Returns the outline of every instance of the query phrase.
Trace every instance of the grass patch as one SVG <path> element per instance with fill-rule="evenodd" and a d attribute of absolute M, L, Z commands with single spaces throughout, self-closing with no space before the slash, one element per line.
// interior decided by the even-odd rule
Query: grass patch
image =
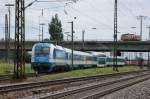
<path fill-rule="evenodd" d="M 14 67 L 14 65 L 13 64 L 1 63 L 0 64 L 0 75 L 4 74 L 8 74 L 13 73 Z M 30 64 L 26 64 L 25 66 L 25 70 L 27 70 L 24 72 L 28 73 L 32 73 L 35 72 L 31 69 L 31 65 Z"/>
<path fill-rule="evenodd" d="M 58 79 L 71 77 L 75 77 L 88 76 L 102 74 L 119 73 L 115 71 L 113 71 L 112 67 L 106 67 L 104 68 L 92 68 L 86 69 L 74 70 L 67 72 L 53 74 L 47 75 L 42 77 L 42 79 L 46 80 L 53 79 Z M 137 66 L 126 66 L 122 67 L 118 67 L 119 71 L 120 72 L 124 72 L 135 71 L 142 70 Z"/>
<path fill-rule="evenodd" d="M 104 74 L 117 73 L 116 71 L 113 71 L 112 67 L 105 67 L 103 68 L 95 68 L 83 69 L 68 71 L 69 72 L 55 73 L 51 74 L 40 77 L 40 79 L 44 80 L 57 79 L 65 78 L 76 77 L 87 76 Z M 0 64 L 0 75 L 4 74 L 8 74 L 13 73 L 14 66 L 13 64 L 1 63 Z M 118 67 L 119 71 L 120 72 L 124 72 L 135 71 L 142 70 L 137 66 L 126 66 L 122 67 Z M 28 73 L 33 73 L 35 72 L 31 69 L 31 65 L 30 64 L 26 64 L 25 69 L 27 74 Z"/>

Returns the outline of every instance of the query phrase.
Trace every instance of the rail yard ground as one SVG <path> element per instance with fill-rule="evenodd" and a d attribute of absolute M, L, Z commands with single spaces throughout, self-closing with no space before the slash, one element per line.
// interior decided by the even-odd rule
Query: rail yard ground
<path fill-rule="evenodd" d="M 59 72 L 55 73 L 45 74 L 41 76 L 32 77 L 28 77 L 25 81 L 34 81 L 49 80 L 60 79 L 65 78 L 78 77 L 85 76 L 98 75 L 105 74 L 118 73 L 115 71 L 113 71 L 112 67 L 105 67 L 101 68 L 91 68 L 85 69 L 73 70 L 66 72 Z M 7 72 L 12 73 L 13 69 L 13 64 L 0 63 L 0 74 L 7 74 L 9 73 Z M 118 67 L 119 71 L 120 72 L 124 72 L 135 71 L 142 70 L 137 66 L 124 66 L 122 67 Z M 31 68 L 30 64 L 26 64 L 26 73 L 34 73 L 34 72 Z M 145 67 L 144 69 L 146 69 Z"/>
<path fill-rule="evenodd" d="M 15 64 L 11 64 L 0 62 L 0 75 L 3 74 L 9 74 L 13 73 L 14 65 Z M 25 68 L 26 72 L 27 73 L 33 73 L 34 72 L 31 68 L 30 64 L 26 64 L 26 70 Z"/>
<path fill-rule="evenodd" d="M 150 80 L 147 80 L 147 81 L 134 85 L 130 87 L 128 87 L 124 89 L 118 91 L 108 95 L 106 95 L 98 99 L 150 99 Z"/>
<path fill-rule="evenodd" d="M 149 79 L 150 77 L 149 71 L 137 71 L 135 72 L 121 73 L 106 75 L 101 75 L 85 77 L 78 78 L 74 78 L 58 80 L 54 80 L 43 82 L 34 82 L 18 84 L 9 85 L 1 86 L 0 89 L 0 99 L 14 99 L 18 98 L 23 99 L 61 99 L 79 99 L 79 97 L 88 96 L 86 95 L 87 94 L 90 92 L 89 91 L 95 90 L 93 94 L 99 90 L 104 91 L 100 89 L 104 88 L 103 89 L 108 86 L 108 89 L 113 87 L 117 87 L 113 85 L 119 85 L 123 83 L 120 83 L 126 81 L 126 84 L 131 85 L 131 83 L 130 81 L 136 81 L 140 82 L 144 80 L 145 79 Z M 86 94 L 81 94 L 81 93 L 87 93 Z M 86 98 L 89 99 L 94 99 L 92 98 Z M 76 96 L 76 94 L 78 98 L 75 98 Z M 53 98 L 52 98 L 53 96 L 57 96 Z M 75 97 L 72 97 L 73 94 Z M 110 89 L 109 93 L 111 91 Z M 72 96 L 71 97 L 71 98 L 68 97 Z M 83 98 L 86 99 L 85 97 Z M 127 80 L 131 80 L 129 81 Z M 96 99 L 98 99 L 97 97 Z M 133 85 L 133 82 L 132 83 Z M 108 91 L 107 92 L 108 94 Z M 60 98 L 57 98 L 58 97 Z"/>
<path fill-rule="evenodd" d="M 35 78 L 39 78 L 41 80 L 47 80 L 52 79 L 50 80 L 57 79 L 65 78 L 78 77 L 84 76 L 99 75 L 104 74 L 119 73 L 115 71 L 113 71 L 112 67 L 106 67 L 102 68 L 92 68 L 84 69 L 74 70 L 66 72 L 56 73 L 51 74 L 38 77 Z M 142 70 L 137 66 L 126 66 L 122 67 L 118 67 L 120 73 L 121 72 L 126 72 L 135 71 Z M 28 79 L 32 79 L 34 78 L 30 78 Z"/>

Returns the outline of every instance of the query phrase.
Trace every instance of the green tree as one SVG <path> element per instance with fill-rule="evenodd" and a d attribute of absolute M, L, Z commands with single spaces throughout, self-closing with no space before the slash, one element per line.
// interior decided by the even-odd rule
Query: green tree
<path fill-rule="evenodd" d="M 63 35 L 62 30 L 62 26 L 61 22 L 58 17 L 58 14 L 55 14 L 55 16 L 53 16 L 50 23 L 49 24 L 49 28 L 50 40 L 57 42 L 55 43 L 57 44 L 62 41 L 63 41 Z"/>

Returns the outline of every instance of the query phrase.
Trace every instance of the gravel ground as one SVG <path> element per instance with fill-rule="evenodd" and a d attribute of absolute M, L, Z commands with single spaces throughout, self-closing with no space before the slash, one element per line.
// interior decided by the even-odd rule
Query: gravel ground
<path fill-rule="evenodd" d="M 98 83 L 102 83 L 104 82 L 113 80 L 113 81 L 117 79 L 130 77 L 130 76 L 132 77 L 133 75 L 127 75 L 129 76 L 124 75 L 122 76 L 117 76 L 113 78 L 109 77 L 104 79 L 105 78 L 91 80 L 85 81 L 74 82 L 69 84 L 65 84 L 59 85 L 55 86 L 57 85 L 43 87 L 41 88 L 35 88 L 27 90 L 19 91 L 12 92 L 8 94 L 0 94 L 0 99 L 14 99 L 19 98 L 21 99 L 23 97 L 34 96 L 38 96 L 40 94 L 49 93 L 53 93 L 59 90 L 74 89 L 72 88 L 80 87 L 84 85 L 84 86 L 88 86 L 92 84 Z M 29 97 L 28 99 L 30 99 Z M 68 97 L 67 99 L 69 99 Z"/>
<path fill-rule="evenodd" d="M 147 80 L 147 81 L 137 84 L 127 88 L 121 90 L 106 96 L 99 98 L 100 99 L 150 99 L 150 80 Z"/>
<path fill-rule="evenodd" d="M 67 88 L 75 86 L 73 87 L 78 86 L 79 86 L 90 83 L 95 82 L 99 82 L 100 80 L 101 84 L 103 80 L 105 83 L 105 80 L 107 81 L 109 80 L 113 80 L 117 79 L 121 77 L 121 78 L 125 78 L 129 77 L 129 75 L 127 76 L 124 75 L 124 76 L 115 77 L 110 79 L 109 76 L 107 79 L 96 80 L 83 81 L 81 82 L 76 82 L 64 85 L 56 86 L 49 86 L 49 87 L 47 86 L 46 88 L 44 87 L 43 86 L 41 91 L 38 90 L 38 87 L 37 89 L 35 88 L 36 89 L 31 89 L 24 91 L 19 91 L 13 92 L 9 94 L 4 93 L 6 94 L 0 94 L 0 99 L 16 99 L 20 98 L 21 99 L 21 97 L 25 97 L 34 95 L 37 96 L 35 95 L 40 94 L 52 92 L 63 89 L 63 88 Z M 121 99 L 119 98 L 115 98 L 114 96 L 114 99 Z M 131 77 L 134 75 L 130 75 Z M 127 99 L 131 99 L 133 98 L 129 98 Z M 144 99 L 146 98 L 142 98 L 140 99 Z M 110 99 L 111 99 L 113 98 L 108 98 Z M 107 98 L 103 98 L 106 99 L 107 99 Z M 68 99 L 67 97 L 66 99 Z"/>

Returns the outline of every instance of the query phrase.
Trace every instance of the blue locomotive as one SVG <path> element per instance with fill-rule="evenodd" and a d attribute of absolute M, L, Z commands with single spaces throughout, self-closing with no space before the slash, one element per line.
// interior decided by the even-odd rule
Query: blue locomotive
<path fill-rule="evenodd" d="M 73 57 L 74 63 L 73 67 L 71 64 L 71 56 L 72 58 L 71 50 L 63 47 L 52 44 L 46 43 L 37 43 L 33 45 L 32 52 L 31 65 L 34 70 L 39 73 L 46 72 L 52 72 L 62 70 L 68 70 L 82 68 L 92 67 L 96 67 L 97 65 L 97 58 L 91 54 L 84 52 L 78 51 L 74 51 Z"/>

